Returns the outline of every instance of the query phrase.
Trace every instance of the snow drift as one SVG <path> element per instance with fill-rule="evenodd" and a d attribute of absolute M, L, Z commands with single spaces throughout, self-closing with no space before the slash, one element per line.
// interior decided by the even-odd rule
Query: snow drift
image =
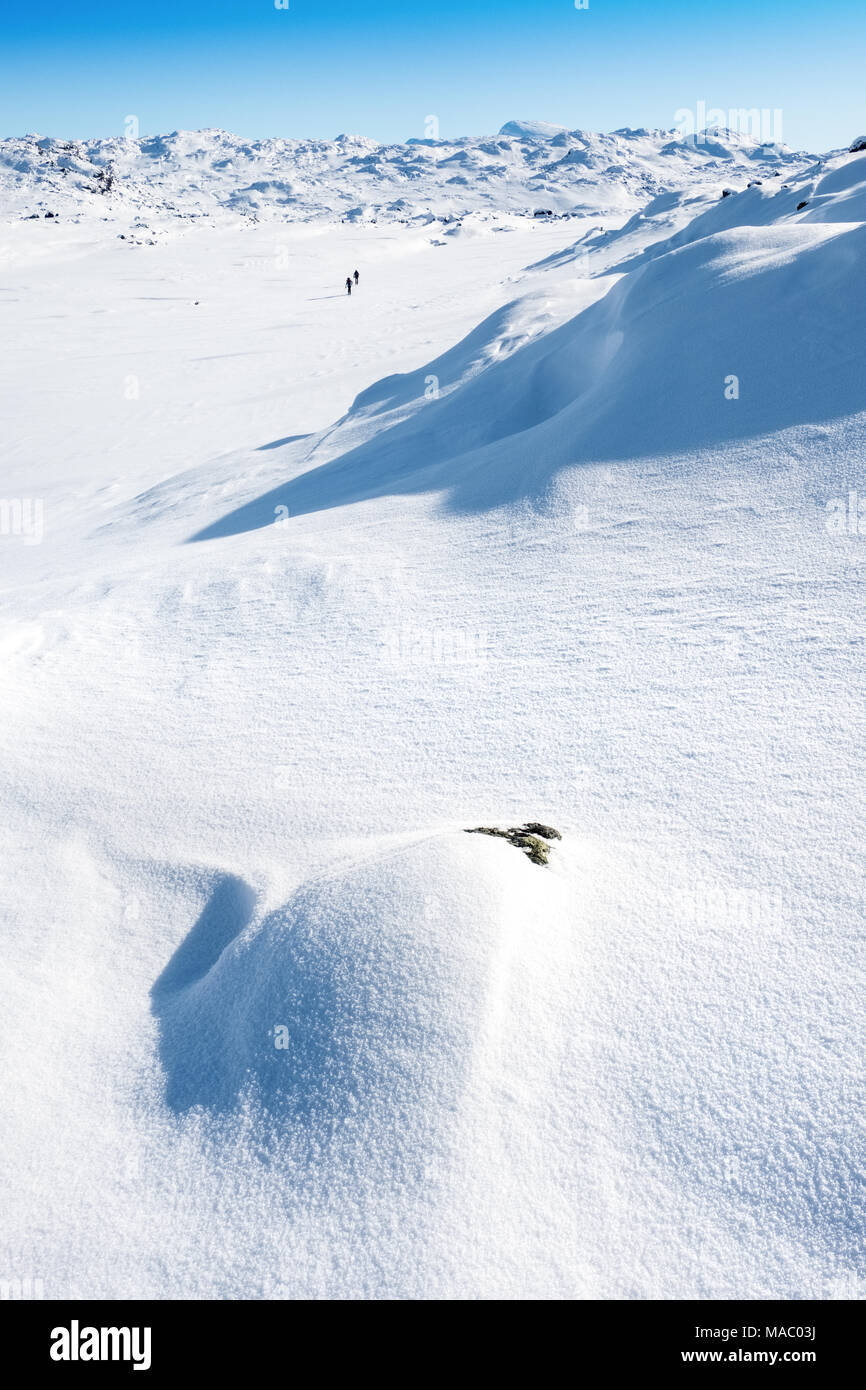
<path fill-rule="evenodd" d="M 777 221 L 768 222 L 767 209 L 779 201 L 742 195 L 700 215 L 698 226 L 636 259 L 635 266 L 583 312 L 552 332 L 533 333 L 531 299 L 490 319 L 453 351 L 403 380 L 384 383 L 359 397 L 354 410 L 368 413 L 378 402 L 382 426 L 373 439 L 298 477 L 199 532 L 196 539 L 208 539 L 270 524 L 280 502 L 295 516 L 394 492 L 447 491 L 451 507 L 478 509 L 542 497 L 560 470 L 579 465 L 678 454 L 753 438 L 806 423 L 837 420 L 866 409 L 860 338 L 866 299 L 864 226 L 835 220 L 826 201 L 821 219 L 810 222 L 789 218 L 791 194 L 782 199 Z M 833 186 L 846 209 L 861 178 L 859 168 L 834 175 Z M 424 382 L 438 382 L 439 399 L 425 400 Z M 399 420 L 389 429 L 389 412 Z"/>
<path fill-rule="evenodd" d="M 558 882 L 549 874 L 541 875 L 506 845 L 480 847 L 459 831 L 375 855 L 341 875 L 305 884 L 284 907 L 249 925 L 243 886 L 224 880 L 154 988 L 169 1104 L 181 1111 L 197 1104 L 220 1111 L 237 1107 L 250 1092 L 272 1118 L 303 1125 L 322 1140 L 350 1122 L 364 1127 L 364 1143 L 407 1145 L 408 1131 L 443 1130 L 469 1083 L 475 1060 L 487 1044 L 494 990 L 504 988 L 505 956 L 512 970 L 517 940 L 528 955 L 543 952 L 555 929 Z M 415 1151 L 414 1159 L 422 1170 L 426 1155 Z"/>

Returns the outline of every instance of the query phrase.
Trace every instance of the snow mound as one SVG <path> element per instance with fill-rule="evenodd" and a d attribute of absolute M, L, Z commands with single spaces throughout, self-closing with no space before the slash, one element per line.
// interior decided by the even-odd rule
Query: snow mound
<path fill-rule="evenodd" d="M 395 1125 L 435 1126 L 457 1105 L 487 1031 L 503 952 L 519 943 L 530 953 L 551 934 L 559 884 L 551 870 L 535 867 L 509 845 L 454 831 L 387 852 L 337 876 L 315 881 L 298 890 L 285 906 L 251 923 L 252 893 L 241 881 L 226 877 L 153 989 L 154 1010 L 159 1018 L 168 1103 L 179 1112 L 197 1106 L 225 1112 L 254 1095 L 268 1115 L 328 1132 L 347 1123 L 366 1126 L 368 1142 L 382 1145 Z"/>

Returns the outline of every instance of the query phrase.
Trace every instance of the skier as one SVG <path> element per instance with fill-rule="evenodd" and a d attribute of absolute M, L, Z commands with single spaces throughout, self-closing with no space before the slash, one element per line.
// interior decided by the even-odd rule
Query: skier
<path fill-rule="evenodd" d="M 347 293 L 351 297 L 352 289 L 352 279 L 350 275 L 346 280 Z"/>
<path fill-rule="evenodd" d="M 356 269 L 354 272 L 354 281 L 357 288 L 359 281 L 359 271 Z"/>

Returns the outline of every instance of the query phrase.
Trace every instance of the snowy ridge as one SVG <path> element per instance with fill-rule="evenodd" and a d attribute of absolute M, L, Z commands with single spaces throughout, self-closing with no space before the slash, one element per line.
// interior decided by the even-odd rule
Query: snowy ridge
<path fill-rule="evenodd" d="M 865 399 L 855 346 L 865 306 L 863 285 L 851 279 L 851 266 L 863 262 L 866 213 L 866 156 L 840 156 L 828 168 L 812 169 L 789 188 L 755 185 L 729 198 L 690 195 L 686 210 L 692 217 L 680 231 L 623 260 L 619 254 L 639 229 L 653 228 L 660 209 L 667 218 L 684 204 L 673 196 L 659 200 L 617 232 L 595 237 L 552 257 L 546 271 L 579 265 L 596 283 L 593 305 L 551 332 L 553 300 L 548 286 L 499 311 L 453 350 L 403 379 L 387 379 L 359 396 L 343 429 L 353 435 L 359 413 L 373 437 L 202 532 L 203 539 L 269 523 L 280 497 L 293 515 L 392 492 L 452 489 L 452 505 L 486 508 L 541 496 L 561 469 L 616 459 L 674 455 L 860 411 Z M 752 387 L 735 412 L 718 386 L 735 361 Z M 805 340 L 785 331 L 792 318 L 812 325 Z M 439 399 L 425 401 L 424 383 L 438 382 Z M 341 438 L 339 428 L 326 436 L 329 452 Z M 697 357 L 689 345 L 703 344 Z"/>

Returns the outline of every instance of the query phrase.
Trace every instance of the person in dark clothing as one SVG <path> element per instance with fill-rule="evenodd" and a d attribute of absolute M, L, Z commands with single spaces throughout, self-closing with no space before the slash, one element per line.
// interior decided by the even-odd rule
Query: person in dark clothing
<path fill-rule="evenodd" d="M 352 290 L 352 279 L 350 275 L 346 280 L 347 293 L 351 296 Z"/>
<path fill-rule="evenodd" d="M 359 282 L 359 271 L 356 269 L 354 273 L 354 280 L 356 287 Z"/>

